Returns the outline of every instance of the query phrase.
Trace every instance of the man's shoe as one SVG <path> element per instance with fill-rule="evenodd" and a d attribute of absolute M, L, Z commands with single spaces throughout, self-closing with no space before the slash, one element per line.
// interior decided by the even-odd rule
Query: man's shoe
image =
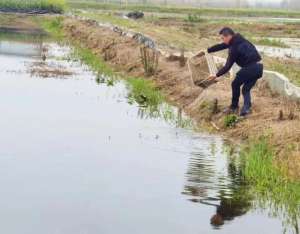
<path fill-rule="evenodd" d="M 246 108 L 244 105 L 240 113 L 241 114 L 239 115 L 244 117 L 250 114 L 251 112 L 251 108 Z"/>
<path fill-rule="evenodd" d="M 230 106 L 231 107 L 224 108 L 226 109 L 222 112 L 227 115 L 232 114 L 238 114 L 238 107 L 236 108 L 234 108 Z"/>

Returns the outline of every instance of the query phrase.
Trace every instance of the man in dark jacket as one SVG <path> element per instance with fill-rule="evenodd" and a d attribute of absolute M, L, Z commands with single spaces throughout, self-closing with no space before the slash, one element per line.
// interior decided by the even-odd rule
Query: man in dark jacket
<path fill-rule="evenodd" d="M 251 112 L 251 96 L 250 92 L 253 87 L 258 79 L 262 77 L 263 73 L 263 65 L 259 62 L 261 61 L 261 57 L 254 45 L 247 40 L 241 35 L 235 32 L 230 28 L 224 27 L 219 33 L 223 42 L 207 49 L 208 53 L 211 53 L 226 49 L 229 49 L 229 55 L 226 63 L 224 67 L 219 70 L 216 76 L 211 76 L 211 79 L 217 80 L 215 79 L 227 73 L 235 63 L 241 67 L 240 71 L 237 73 L 235 78 L 232 83 L 232 101 L 230 107 L 224 112 L 229 113 L 238 113 L 238 108 L 240 93 L 240 88 L 243 84 L 242 92 L 244 99 L 244 104 L 239 115 L 244 116 Z"/>

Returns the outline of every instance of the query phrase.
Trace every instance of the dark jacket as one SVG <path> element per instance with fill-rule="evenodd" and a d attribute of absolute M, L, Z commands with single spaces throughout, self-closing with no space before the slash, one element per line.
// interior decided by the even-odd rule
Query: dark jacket
<path fill-rule="evenodd" d="M 220 69 L 216 75 L 218 77 L 223 75 L 229 71 L 235 62 L 236 63 L 241 67 L 246 67 L 254 63 L 261 61 L 261 57 L 254 45 L 243 37 L 243 36 L 239 34 L 235 34 L 232 39 L 229 45 L 228 45 L 224 43 L 218 44 L 209 48 L 208 49 L 208 53 L 216 52 L 221 50 L 228 49 L 229 49 L 229 55 L 226 63 L 224 67 Z"/>

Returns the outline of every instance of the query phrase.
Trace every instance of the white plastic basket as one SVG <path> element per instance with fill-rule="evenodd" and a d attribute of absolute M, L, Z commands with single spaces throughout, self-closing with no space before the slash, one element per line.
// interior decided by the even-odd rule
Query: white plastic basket
<path fill-rule="evenodd" d="M 194 85 L 206 88 L 207 87 L 214 83 L 214 82 L 209 79 L 209 77 L 213 75 L 215 76 L 217 73 L 217 67 L 213 57 L 209 54 L 204 52 L 200 52 L 194 56 L 188 59 L 187 64 L 188 62 L 188 67 L 190 74 L 191 80 Z"/>

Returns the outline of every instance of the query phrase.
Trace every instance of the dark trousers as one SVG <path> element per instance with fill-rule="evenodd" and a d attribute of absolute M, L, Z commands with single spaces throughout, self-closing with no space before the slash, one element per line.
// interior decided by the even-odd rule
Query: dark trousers
<path fill-rule="evenodd" d="M 237 108 L 239 103 L 240 93 L 240 88 L 243 84 L 242 90 L 242 92 L 244 99 L 244 108 L 249 109 L 251 106 L 251 90 L 256 83 L 258 79 L 262 77 L 263 73 L 263 65 L 258 63 L 254 63 L 254 64 L 241 68 L 241 70 L 236 74 L 236 78 L 233 80 L 232 85 L 232 101 L 231 108 Z"/>

